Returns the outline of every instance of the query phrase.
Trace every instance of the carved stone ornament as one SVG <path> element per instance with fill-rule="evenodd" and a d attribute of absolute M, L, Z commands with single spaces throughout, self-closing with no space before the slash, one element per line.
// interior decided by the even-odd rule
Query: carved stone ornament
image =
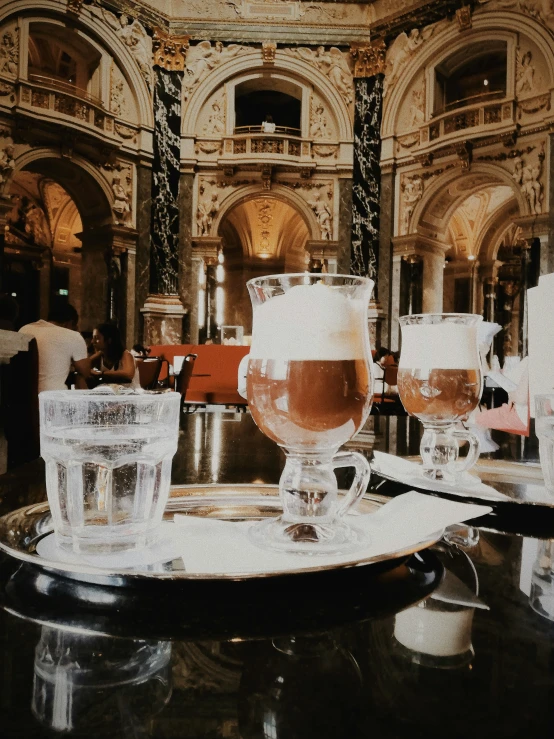
<path fill-rule="evenodd" d="M 414 132 L 397 138 L 397 142 L 401 148 L 409 149 L 413 147 L 418 144 L 420 139 L 419 132 Z"/>
<path fill-rule="evenodd" d="M 122 138 L 127 140 L 136 138 L 137 132 L 136 130 L 130 127 L 115 121 L 115 132 Z"/>
<path fill-rule="evenodd" d="M 551 106 L 551 102 L 550 93 L 548 92 L 542 95 L 522 101 L 519 101 L 517 107 L 517 115 L 518 119 L 521 119 L 523 113 L 530 114 L 534 114 L 544 109 L 550 110 Z"/>
<path fill-rule="evenodd" d="M 81 11 L 83 4 L 84 0 L 68 0 L 67 5 L 67 11 L 72 14 L 79 15 Z"/>
<path fill-rule="evenodd" d="M 189 36 L 171 36 L 166 33 L 159 27 L 154 30 L 154 34 L 152 43 L 153 55 L 153 64 L 169 71 L 184 71 L 186 62 L 186 56 L 189 45 Z"/>
<path fill-rule="evenodd" d="M 286 53 L 301 59 L 315 66 L 320 72 L 326 76 L 338 91 L 346 104 L 349 105 L 353 102 L 353 94 L 352 73 L 350 69 L 346 58 L 338 47 L 331 47 L 327 50 L 324 46 L 318 46 L 315 50 L 307 47 L 299 47 L 284 49 Z"/>
<path fill-rule="evenodd" d="M 472 15 L 470 6 L 463 6 L 456 10 L 456 18 L 460 31 L 467 30 L 472 27 Z"/>
<path fill-rule="evenodd" d="M 386 45 L 383 39 L 377 39 L 367 46 L 356 44 L 352 44 L 350 52 L 355 64 L 353 73 L 355 78 L 361 78 L 370 77 L 384 72 L 385 68 L 386 50 Z"/>
<path fill-rule="evenodd" d="M 312 153 L 320 157 L 329 157 L 334 155 L 335 159 L 337 157 L 338 149 L 335 145 L 314 144 L 312 147 Z"/>
<path fill-rule="evenodd" d="M 402 195 L 402 221 L 401 228 L 404 235 L 409 233 L 411 217 L 417 204 L 423 195 L 424 189 L 423 181 L 420 175 L 409 176 L 404 178 L 401 185 Z"/>
<path fill-rule="evenodd" d="M 152 67 L 152 41 L 142 23 L 137 19 L 131 19 L 124 13 L 118 17 L 113 13 L 100 6 L 99 11 L 103 19 L 112 29 L 120 40 L 128 47 L 129 51 L 134 58 L 146 83 L 151 91 L 153 86 Z"/>
<path fill-rule="evenodd" d="M 132 178 L 130 170 L 122 171 L 123 177 L 119 174 L 114 174 L 111 185 L 114 199 L 112 207 L 117 225 L 128 226 L 132 217 Z"/>
<path fill-rule="evenodd" d="M 519 187 L 527 202 L 530 214 L 538 214 L 542 213 L 543 194 L 543 186 L 540 180 L 543 172 L 543 163 L 545 158 L 544 143 L 538 156 L 538 163 L 528 163 L 521 157 L 517 155 L 514 159 L 514 169 L 512 173 L 512 178 Z"/>
<path fill-rule="evenodd" d="M 12 77 L 16 77 L 18 73 L 19 47 L 19 28 L 5 29 L 1 34 L 0 39 L 0 74 Z"/>
<path fill-rule="evenodd" d="M 206 154 L 221 153 L 221 141 L 196 141 L 195 147 L 196 153 L 202 152 Z"/>
<path fill-rule="evenodd" d="M 0 81 L 0 97 L 7 96 L 13 94 L 15 89 L 14 85 L 3 81 Z"/>
<path fill-rule="evenodd" d="M 275 42 L 265 41 L 262 44 L 262 59 L 264 64 L 275 64 L 275 57 L 277 46 Z"/>

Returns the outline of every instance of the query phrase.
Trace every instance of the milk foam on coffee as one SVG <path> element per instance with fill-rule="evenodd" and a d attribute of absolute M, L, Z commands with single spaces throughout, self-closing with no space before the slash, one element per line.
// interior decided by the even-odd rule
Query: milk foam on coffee
<path fill-rule="evenodd" d="M 252 341 L 250 359 L 277 359 L 287 361 L 325 360 L 330 361 L 361 359 L 367 356 L 364 340 L 364 331 L 360 329 L 360 321 L 364 321 L 368 307 L 361 299 L 351 299 L 331 287 L 320 283 L 313 285 L 297 285 L 282 294 L 254 307 Z"/>
<path fill-rule="evenodd" d="M 446 322 L 447 323 L 431 324 L 407 325 L 402 327 L 402 344 L 399 368 L 416 369 L 478 369 L 480 365 L 477 343 L 477 326 L 471 326 Z"/>

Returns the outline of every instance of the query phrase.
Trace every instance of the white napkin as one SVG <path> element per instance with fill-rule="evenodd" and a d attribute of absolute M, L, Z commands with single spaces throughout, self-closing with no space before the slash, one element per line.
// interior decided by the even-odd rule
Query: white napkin
<path fill-rule="evenodd" d="M 439 481 L 431 480 L 423 475 L 422 466 L 406 459 L 374 450 L 374 456 L 371 465 L 373 470 L 377 473 L 381 472 L 386 476 L 408 485 L 412 485 L 432 491 L 439 491 L 450 492 L 461 495 L 477 496 L 494 500 L 510 500 L 509 496 L 501 493 L 490 486 L 483 483 L 478 478 L 466 473 L 461 476 L 460 482 L 452 483 L 443 480 Z"/>
<path fill-rule="evenodd" d="M 491 507 L 448 501 L 412 491 L 392 499 L 375 513 L 347 516 L 347 522 L 369 535 L 369 542 L 353 553 L 338 555 L 314 555 L 282 553 L 258 547 L 248 539 L 248 530 L 255 522 L 233 522 L 176 514 L 174 523 L 183 531 L 181 554 L 187 572 L 203 574 L 244 574 L 315 569 L 323 565 L 344 564 L 412 549 L 436 533 L 438 538 L 445 527 L 489 513 Z"/>

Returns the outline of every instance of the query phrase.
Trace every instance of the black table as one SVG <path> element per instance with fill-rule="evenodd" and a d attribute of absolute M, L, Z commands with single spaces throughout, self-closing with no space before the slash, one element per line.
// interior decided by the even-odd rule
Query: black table
<path fill-rule="evenodd" d="M 475 547 L 441 546 L 432 552 L 382 568 L 288 585 L 256 597 L 256 593 L 229 589 L 193 594 L 161 590 L 126 594 L 108 589 L 76 584 L 4 558 L 0 559 L 0 737 L 19 737 L 120 737 L 229 737 L 278 739 L 440 737 L 506 738 L 550 735 L 554 726 L 554 622 L 531 610 L 527 592 L 536 541 L 529 530 L 526 537 L 482 529 Z M 282 465 L 279 453 L 244 420 L 217 420 L 220 434 L 205 433 L 193 416 L 184 423 L 197 424 L 202 440 L 195 447 L 188 427 L 175 463 L 176 482 L 245 481 L 276 482 Z M 479 583 L 479 599 L 490 609 L 475 608 L 469 634 L 472 650 L 448 656 L 429 655 L 426 640 L 416 649 L 400 642 L 397 613 L 412 613 L 415 634 L 422 598 L 429 606 L 444 567 L 474 590 L 472 561 Z M 434 603 L 441 629 L 460 608 Z"/>

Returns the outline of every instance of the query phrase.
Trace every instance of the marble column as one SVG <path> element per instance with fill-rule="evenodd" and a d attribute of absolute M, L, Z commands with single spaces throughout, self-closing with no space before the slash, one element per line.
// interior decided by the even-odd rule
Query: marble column
<path fill-rule="evenodd" d="M 350 260 L 352 225 L 352 179 L 339 179 L 339 211 L 338 238 L 336 259 L 337 263 L 337 272 L 340 274 L 350 274 Z"/>
<path fill-rule="evenodd" d="M 136 330 L 135 325 L 136 265 L 136 258 L 137 230 L 115 226 L 113 230 L 114 232 L 109 274 L 110 318 L 117 318 L 118 326 L 121 332 L 125 346 L 130 347 L 135 343 Z"/>
<path fill-rule="evenodd" d="M 180 175 L 179 196 L 179 246 L 178 253 L 179 275 L 179 296 L 182 304 L 187 314 L 183 329 L 183 343 L 198 343 L 192 340 L 192 333 L 197 337 L 198 325 L 198 307 L 197 303 L 198 291 L 198 269 L 193 269 L 193 257 L 192 253 L 193 191 L 194 175 L 190 173 Z"/>
<path fill-rule="evenodd" d="M 377 74 L 370 78 L 355 78 L 354 158 L 352 197 L 352 236 L 351 269 L 352 274 L 367 276 L 376 281 L 378 277 L 380 196 L 380 163 L 381 145 L 380 132 L 384 74 Z"/>
<path fill-rule="evenodd" d="M 155 123 L 152 192 L 149 295 L 141 311 L 144 317 L 144 341 L 148 344 L 164 344 L 181 343 L 183 332 L 183 319 L 185 312 L 179 296 L 179 203 L 182 72 L 155 67 L 154 112 Z"/>
<path fill-rule="evenodd" d="M 379 256 L 378 263 L 377 298 L 384 314 L 384 319 L 381 326 L 381 341 L 384 346 L 392 347 L 393 335 L 396 331 L 393 322 L 393 314 L 395 307 L 392 299 L 394 274 L 392 241 L 394 232 L 394 176 L 393 171 L 381 173 L 381 181 L 379 235 Z"/>
<path fill-rule="evenodd" d="M 150 242 L 151 220 L 152 169 L 148 166 L 140 165 L 137 168 L 137 201 L 136 226 L 137 230 L 135 266 L 134 322 L 134 334 L 130 343 L 131 336 L 128 332 L 128 341 L 129 345 L 141 342 L 143 337 L 141 307 L 145 304 L 149 292 L 150 276 Z"/>

